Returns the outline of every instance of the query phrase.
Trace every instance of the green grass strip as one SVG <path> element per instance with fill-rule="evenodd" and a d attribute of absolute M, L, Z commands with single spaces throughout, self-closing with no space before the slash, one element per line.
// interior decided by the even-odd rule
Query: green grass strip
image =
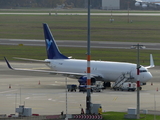
<path fill-rule="evenodd" d="M 103 115 L 103 120 L 136 120 L 138 119 L 125 119 L 124 116 L 124 115 L 128 113 L 122 112 L 104 112 Z M 160 120 L 160 115 L 152 115 L 146 114 L 142 114 L 141 113 L 140 118 L 139 120 L 154 120 L 154 117 L 156 120 Z"/>
<path fill-rule="evenodd" d="M 12 60 L 17 61 L 11 57 L 19 57 L 26 58 L 39 59 L 43 60 L 47 58 L 45 47 L 35 46 L 16 46 L 0 45 L 0 60 L 3 60 L 4 55 L 5 56 L 9 59 L 7 60 Z M 137 57 L 137 51 L 132 49 L 109 49 L 95 48 L 91 48 L 91 59 L 93 60 L 110 61 L 125 62 L 136 63 Z M 160 55 L 158 50 L 140 50 L 140 64 L 146 66 L 148 66 L 150 63 L 150 59 L 149 55 L 152 54 L 153 54 L 154 61 L 156 66 L 160 65 L 160 61 L 159 59 Z M 85 59 L 87 58 L 86 54 L 87 50 L 86 48 L 78 48 L 60 47 L 60 51 L 66 56 L 71 56 L 76 59 Z"/>

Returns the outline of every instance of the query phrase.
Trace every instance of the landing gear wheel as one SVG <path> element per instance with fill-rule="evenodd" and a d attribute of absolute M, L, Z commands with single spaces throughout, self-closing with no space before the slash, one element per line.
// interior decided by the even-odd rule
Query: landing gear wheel
<path fill-rule="evenodd" d="M 109 82 L 104 82 L 103 85 L 105 90 L 107 87 L 111 87 L 111 83 Z"/>
<path fill-rule="evenodd" d="M 142 87 L 138 88 L 141 90 L 142 90 Z"/>

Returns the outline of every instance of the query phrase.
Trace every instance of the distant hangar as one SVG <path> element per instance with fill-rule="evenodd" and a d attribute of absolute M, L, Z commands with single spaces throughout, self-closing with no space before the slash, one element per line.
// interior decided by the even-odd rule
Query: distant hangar
<path fill-rule="evenodd" d="M 110 9 L 115 9 L 113 10 L 117 9 L 120 9 L 120 0 L 102 0 L 102 9 L 107 9 L 105 10 Z"/>

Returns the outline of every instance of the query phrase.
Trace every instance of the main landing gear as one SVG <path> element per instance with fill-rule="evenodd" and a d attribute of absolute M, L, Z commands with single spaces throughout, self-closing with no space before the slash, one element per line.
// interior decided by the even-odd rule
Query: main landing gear
<path fill-rule="evenodd" d="M 111 83 L 109 82 L 104 82 L 103 85 L 105 90 L 107 87 L 111 87 Z"/>

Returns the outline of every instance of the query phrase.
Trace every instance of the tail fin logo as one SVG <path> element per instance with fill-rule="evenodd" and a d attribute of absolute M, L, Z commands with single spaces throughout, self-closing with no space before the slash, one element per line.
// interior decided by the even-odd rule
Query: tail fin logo
<path fill-rule="evenodd" d="M 46 39 L 47 45 L 47 50 L 49 50 L 52 44 L 52 40 L 50 40 Z"/>

